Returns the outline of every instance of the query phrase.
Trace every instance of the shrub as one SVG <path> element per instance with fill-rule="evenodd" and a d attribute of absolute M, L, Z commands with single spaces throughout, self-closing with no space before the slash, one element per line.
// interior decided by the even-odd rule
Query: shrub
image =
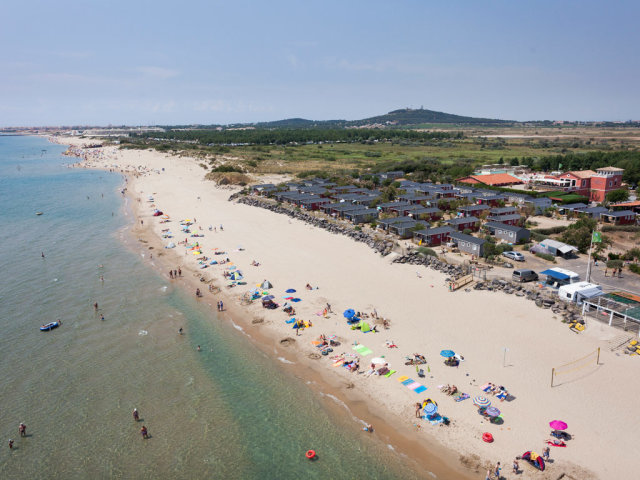
<path fill-rule="evenodd" d="M 620 255 L 618 254 L 612 253 L 614 252 L 609 252 L 607 255 L 610 261 L 611 260 L 615 260 L 619 259 Z"/>
<path fill-rule="evenodd" d="M 362 230 L 360 226 L 355 226 L 354 229 L 356 231 L 360 231 Z"/>
<path fill-rule="evenodd" d="M 607 262 L 606 264 L 607 268 L 622 268 L 623 266 L 623 260 L 613 259 L 608 261 Z"/>
<path fill-rule="evenodd" d="M 210 171 L 215 172 L 222 172 L 227 173 L 232 172 L 243 173 L 243 170 L 239 167 L 231 165 L 225 165 L 227 164 L 223 165 L 220 165 L 215 167 Z"/>
<path fill-rule="evenodd" d="M 531 239 L 537 242 L 540 242 L 548 238 L 548 236 L 534 231 L 531 231 L 531 236 L 530 234 Z"/>
<path fill-rule="evenodd" d="M 640 265 L 636 264 L 631 264 L 628 266 L 630 271 L 632 272 L 640 275 Z"/>
<path fill-rule="evenodd" d="M 534 232 L 545 235 L 550 235 L 562 233 L 568 229 L 568 226 L 554 226 L 556 227 L 545 228 L 541 228 L 532 230 L 532 232 Z"/>
<path fill-rule="evenodd" d="M 417 250 L 418 253 L 427 256 L 432 256 L 437 257 L 437 256 L 436 252 L 432 249 L 427 247 L 419 247 Z"/>
<path fill-rule="evenodd" d="M 640 226 L 630 225 L 604 225 L 601 230 L 603 232 L 615 231 L 632 232 L 640 232 Z"/>
<path fill-rule="evenodd" d="M 551 262 L 556 263 L 555 257 L 554 256 L 550 254 L 540 253 L 535 253 L 536 256 L 543 259 Z"/>

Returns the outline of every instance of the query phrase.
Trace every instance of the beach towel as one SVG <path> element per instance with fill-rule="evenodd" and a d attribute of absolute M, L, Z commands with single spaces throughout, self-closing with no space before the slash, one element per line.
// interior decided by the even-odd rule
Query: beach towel
<path fill-rule="evenodd" d="M 336 367 L 342 365 L 344 363 L 344 359 L 343 359 L 336 361 L 333 365 L 333 367 Z"/>
<path fill-rule="evenodd" d="M 558 447 L 566 447 L 566 444 L 564 442 L 561 444 L 554 444 L 553 442 L 549 441 L 547 441 L 547 444 L 551 446 Z"/>
<path fill-rule="evenodd" d="M 421 385 L 415 389 L 414 390 L 415 393 L 421 393 L 427 390 L 427 387 Z"/>
<path fill-rule="evenodd" d="M 487 392 L 489 391 L 491 387 L 490 387 L 489 383 L 487 383 L 482 386 L 479 388 L 485 392 Z"/>
<path fill-rule="evenodd" d="M 312 341 L 311 344 L 317 346 L 322 344 L 322 342 L 320 341 Z"/>
<path fill-rule="evenodd" d="M 415 381 L 411 379 L 408 379 L 402 382 L 401 383 L 406 386 L 411 385 L 409 384 L 415 383 Z"/>
<path fill-rule="evenodd" d="M 411 389 L 409 390 L 414 390 L 421 386 L 423 386 L 422 385 L 416 382 L 413 383 L 408 385 L 407 384 L 407 388 Z"/>
<path fill-rule="evenodd" d="M 289 319 L 291 320 L 285 320 L 285 323 L 288 324 L 294 323 L 297 320 L 294 318 Z"/>
<path fill-rule="evenodd" d="M 457 402 L 459 402 L 467 399 L 471 396 L 465 393 L 463 393 L 461 394 L 455 398 L 453 399 Z"/>
<path fill-rule="evenodd" d="M 351 348 L 356 351 L 363 356 L 365 356 L 373 353 L 372 350 L 365 346 L 361 344 L 359 344 Z"/>
<path fill-rule="evenodd" d="M 434 415 L 436 416 L 430 417 L 426 416 L 422 418 L 424 418 L 429 421 L 430 424 L 433 425 L 437 425 L 444 422 L 444 421 L 443 417 L 438 414 Z"/>
<path fill-rule="evenodd" d="M 507 398 L 508 394 L 505 392 L 503 391 L 498 394 L 495 396 L 501 400 L 505 400 Z"/>
<path fill-rule="evenodd" d="M 395 372 L 396 374 L 396 370 L 390 370 L 389 373 L 386 374 L 385 377 L 389 377 L 393 375 Z"/>
<path fill-rule="evenodd" d="M 410 377 L 406 376 L 402 376 L 397 379 L 398 381 L 399 382 L 403 382 L 405 381 Z"/>

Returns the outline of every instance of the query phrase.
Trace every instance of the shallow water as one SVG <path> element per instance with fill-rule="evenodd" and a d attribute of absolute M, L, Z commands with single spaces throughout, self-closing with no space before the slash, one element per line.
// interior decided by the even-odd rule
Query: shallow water
<path fill-rule="evenodd" d="M 425 476 L 406 467 L 409 462 L 353 427 L 357 420 L 334 412 L 297 378 L 283 372 L 282 365 L 255 348 L 230 322 L 218 321 L 208 305 L 197 302 L 149 268 L 142 256 L 124 247 L 129 219 L 120 190 L 123 180 L 119 174 L 63 167 L 74 160 L 60 155 L 66 148 L 36 137 L 0 137 L 0 267 L 1 386 L 0 425 L 0 478 L 236 478 L 249 479 L 350 478 L 411 479 Z M 37 327 L 60 317 L 63 326 L 51 332 L 40 332 Z M 311 447 L 319 451 L 319 462 L 307 462 L 303 453 Z M 138 433 L 142 423 L 147 426 L 152 437 L 144 442 Z M 26 422 L 28 438 L 18 438 L 17 425 Z M 137 425 L 130 414 L 136 406 L 142 419 Z M 13 452 L 6 447 L 8 438 L 16 440 Z M 99 312 L 94 312 L 93 303 L 99 303 Z M 176 334 L 184 326 L 186 335 Z"/>

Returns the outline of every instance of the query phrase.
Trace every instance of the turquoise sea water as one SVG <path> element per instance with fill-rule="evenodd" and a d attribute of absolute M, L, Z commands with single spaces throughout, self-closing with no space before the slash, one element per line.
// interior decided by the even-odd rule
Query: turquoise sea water
<path fill-rule="evenodd" d="M 87 478 L 284 479 L 421 478 L 426 475 L 406 468 L 406 461 L 354 427 L 354 420 L 329 410 L 300 380 L 287 374 L 227 322 L 218 321 L 206 305 L 197 302 L 150 269 L 139 255 L 124 247 L 122 240 L 131 217 L 125 215 L 124 197 L 119 193 L 123 180 L 119 174 L 63 167 L 72 160 L 61 155 L 65 148 L 37 137 L 0 137 L 0 376 L 0 478 L 82 479 Z M 60 328 L 44 334 L 37 327 L 58 318 L 64 322 Z M 305 461 L 304 452 L 309 448 L 318 450 L 318 462 Z M 151 438 L 143 441 L 139 432 L 142 423 L 148 427 Z M 26 423 L 28 438 L 18 437 L 18 423 Z M 134 406 L 139 409 L 142 421 L 136 424 L 131 417 Z M 7 447 L 8 438 L 16 440 L 13 451 Z M 93 303 L 99 303 L 99 312 L 94 312 Z M 184 326 L 186 335 L 176 334 Z"/>

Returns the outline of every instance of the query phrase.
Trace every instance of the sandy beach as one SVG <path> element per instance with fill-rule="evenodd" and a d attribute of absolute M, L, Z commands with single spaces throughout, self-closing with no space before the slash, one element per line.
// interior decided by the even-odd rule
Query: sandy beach
<path fill-rule="evenodd" d="M 602 479 L 626 477 L 634 465 L 638 422 L 633 403 L 640 390 L 636 377 L 640 371 L 640 360 L 610 349 L 622 341 L 625 333 L 589 319 L 587 331 L 577 336 L 550 311 L 538 307 L 521 297 L 477 290 L 449 292 L 443 274 L 425 268 L 391 263 L 392 257 L 381 257 L 364 245 L 265 210 L 227 201 L 234 189 L 220 188 L 203 178 L 205 173 L 198 160 L 153 152 L 102 147 L 80 151 L 83 139 L 66 138 L 55 140 L 73 146 L 83 158 L 80 167 L 120 170 L 128 174 L 128 193 L 141 223 L 152 238 L 149 261 L 168 276 L 168 265 L 180 265 L 191 290 L 200 285 L 205 303 L 225 302 L 226 317 L 263 346 L 263 351 L 274 353 L 293 374 L 333 386 L 339 399 L 376 427 L 381 422 L 374 434 L 384 436 L 398 451 L 410 455 L 419 454 L 412 442 L 442 457 L 441 462 L 460 472 L 460 478 L 484 478 L 487 467 L 501 461 L 503 478 L 547 478 Z M 549 421 L 564 420 L 572 437 L 565 448 L 551 447 L 551 460 L 542 474 L 522 460 L 518 476 L 511 473 L 512 460 L 530 449 L 541 454 L 550 435 Z M 297 333 L 286 321 L 290 318 L 282 309 L 264 310 L 259 300 L 244 306 L 241 297 L 266 279 L 274 285 L 269 291 L 282 306 L 287 289 L 294 289 L 296 318 L 313 324 Z M 223 274 L 230 265 L 211 265 L 202 270 L 194 253 L 178 243 L 185 240 L 198 242 L 209 260 L 227 258 L 241 271 L 247 284 L 228 288 Z M 342 353 L 360 357 L 360 372 L 367 372 L 372 358 L 382 357 L 396 373 L 388 377 L 349 372 L 330 359 Z M 373 312 L 391 323 L 388 331 L 378 322 L 378 332 L 364 333 L 350 328 L 341 312 L 349 308 L 369 314 L 372 326 L 376 324 Z M 437 401 L 440 413 L 452 421 L 448 427 L 415 417 L 415 404 L 427 398 Z M 502 424 L 491 423 L 471 401 L 483 394 L 501 411 Z M 314 344 L 322 333 L 341 341 L 328 356 L 320 356 Z M 425 378 L 418 378 L 415 366 L 405 366 L 405 356 L 417 353 L 426 356 Z M 505 402 L 480 390 L 489 381 L 506 387 L 511 396 Z M 445 366 L 439 351 L 448 348 L 465 357 L 458 367 Z M 450 384 L 472 397 L 457 403 L 437 387 Z M 552 368 L 589 356 L 590 360 L 565 369 L 550 386 Z M 190 229 L 205 236 L 196 238 L 180 233 L 179 220 L 189 218 L 195 223 Z M 418 394 L 397 381 L 408 376 L 428 389 Z M 220 293 L 212 294 L 196 275 L 202 275 L 220 288 Z M 169 223 L 160 223 L 161 217 L 152 217 L 153 205 L 171 218 Z M 373 352 L 362 356 L 352 348 L 357 342 Z M 492 433 L 494 443 L 482 442 L 484 432 Z M 170 229 L 174 238 L 162 239 L 163 229 Z M 162 248 L 172 241 L 178 246 L 173 249 Z M 599 365 L 593 354 L 600 347 Z M 322 314 L 328 303 L 333 313 Z M 215 248 L 227 254 L 214 256 Z"/>

